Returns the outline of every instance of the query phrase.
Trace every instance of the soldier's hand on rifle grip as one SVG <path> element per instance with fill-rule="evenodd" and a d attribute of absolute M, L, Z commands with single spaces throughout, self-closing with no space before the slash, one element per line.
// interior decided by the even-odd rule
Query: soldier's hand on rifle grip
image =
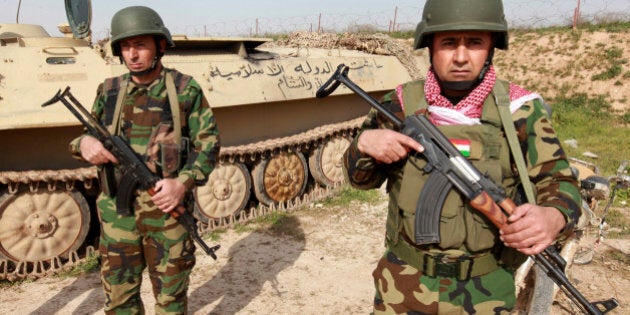
<path fill-rule="evenodd" d="M 178 206 L 179 206 L 183 199 L 185 195 L 186 189 L 183 183 L 176 179 L 170 178 L 166 178 L 168 179 L 163 179 L 157 182 L 154 189 L 155 193 L 152 198 L 153 203 L 164 212 L 170 212 Z"/>
<path fill-rule="evenodd" d="M 521 252 L 528 255 L 532 255 L 540 253 L 555 241 L 558 235 L 566 224 L 565 218 L 561 212 L 555 208 L 551 207 L 545 207 L 529 204 L 523 204 L 515 208 L 514 212 L 508 218 L 509 224 L 500 230 L 501 239 L 507 246 L 515 248 Z"/>
<path fill-rule="evenodd" d="M 81 154 L 84 160 L 94 165 L 99 165 L 104 164 L 110 162 L 114 163 L 118 163 L 118 161 L 114 155 L 106 149 L 100 141 L 92 136 L 86 135 L 81 138 L 79 146 Z"/>
<path fill-rule="evenodd" d="M 410 137 L 395 131 L 387 129 L 373 129 L 362 132 L 358 139 L 357 145 L 360 152 L 373 158 L 378 162 L 389 164 L 405 158 L 412 149 L 421 153 L 424 149 L 420 144 Z"/>

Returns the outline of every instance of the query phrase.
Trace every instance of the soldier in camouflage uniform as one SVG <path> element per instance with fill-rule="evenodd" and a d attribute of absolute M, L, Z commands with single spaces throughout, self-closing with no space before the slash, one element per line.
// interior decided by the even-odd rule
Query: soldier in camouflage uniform
<path fill-rule="evenodd" d="M 207 180 L 216 163 L 219 152 L 218 129 L 211 109 L 199 85 L 192 77 L 164 67 L 161 62 L 165 49 L 174 46 L 171 36 L 158 14 L 151 8 L 136 6 L 122 9 L 113 16 L 111 26 L 113 55 L 120 57 L 130 71 L 122 76 L 108 79 L 99 86 L 92 112 L 111 132 L 121 135 L 131 146 L 135 152 L 145 159 L 149 167 L 163 177 L 155 186 L 156 193 L 152 196 L 146 191 L 137 191 L 130 216 L 120 213 L 116 207 L 116 194 L 101 178 L 101 186 L 104 191 L 98 196 L 97 205 L 101 227 L 99 250 L 101 255 L 101 277 L 106 298 L 105 307 L 106 314 L 132 314 L 144 312 L 140 291 L 143 270 L 147 267 L 156 300 L 156 314 L 186 314 L 189 277 L 195 263 L 194 244 L 185 228 L 168 213 L 184 202 L 189 210 L 192 204 L 189 197 L 194 186 Z M 114 156 L 96 139 L 84 134 L 69 145 L 76 157 L 101 167 L 117 163 Z M 180 146 L 181 138 L 189 138 L 190 148 L 184 161 L 161 161 L 159 153 L 170 149 L 177 159 L 183 150 Z M 173 83 L 171 92 L 169 96 L 169 79 Z M 175 106 L 168 100 L 177 100 Z M 174 115 L 172 108 L 180 111 Z M 180 135 L 173 129 L 181 129 Z"/>
<path fill-rule="evenodd" d="M 373 273 L 375 287 L 374 314 L 508 314 L 515 304 L 514 270 L 529 255 L 539 253 L 556 240 L 571 232 L 580 214 L 580 199 L 576 181 L 571 173 L 568 162 L 552 127 L 541 97 L 511 83 L 497 79 L 492 64 L 494 48 L 508 49 L 507 25 L 501 0 L 428 0 L 417 28 L 414 45 L 416 49 L 428 47 L 431 58 L 431 66 L 424 80 L 402 84 L 382 99 L 384 106 L 402 118 L 408 115 L 426 115 L 462 152 L 482 173 L 487 174 L 511 193 L 515 192 L 520 182 L 502 123 L 499 107 L 509 107 L 506 116 L 514 126 L 518 143 L 537 204 L 525 203 L 519 206 L 509 218 L 509 225 L 500 231 L 484 216 L 468 205 L 468 201 L 454 189 L 448 191 L 440 211 L 439 242 L 418 244 L 414 240 L 415 212 L 419 203 L 435 204 L 436 200 L 419 200 L 422 187 L 432 185 L 422 167 L 426 163 L 420 154 L 408 154 L 412 150 L 422 152 L 422 145 L 400 133 L 373 109 L 344 156 L 344 169 L 352 186 L 361 189 L 377 188 L 387 180 L 386 188 L 389 195 L 388 215 L 386 225 L 386 251 Z"/>

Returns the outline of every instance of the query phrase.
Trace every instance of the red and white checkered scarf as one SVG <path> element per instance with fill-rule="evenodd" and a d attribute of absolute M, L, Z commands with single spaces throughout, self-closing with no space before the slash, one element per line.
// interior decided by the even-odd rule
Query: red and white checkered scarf
<path fill-rule="evenodd" d="M 468 125 L 479 124 L 482 112 L 484 100 L 489 96 L 496 82 L 496 73 L 493 66 L 490 65 L 482 82 L 469 94 L 454 106 L 448 99 L 441 94 L 441 88 L 437 80 L 433 67 L 430 67 L 426 77 L 424 88 L 425 97 L 428 105 L 429 117 L 432 122 L 437 125 L 452 125 L 461 124 Z M 536 98 L 541 98 L 538 94 L 532 93 L 510 82 L 510 99 L 511 103 L 510 107 L 512 114 L 524 103 L 529 100 Z M 404 110 L 401 84 L 396 90 L 399 101 Z"/>

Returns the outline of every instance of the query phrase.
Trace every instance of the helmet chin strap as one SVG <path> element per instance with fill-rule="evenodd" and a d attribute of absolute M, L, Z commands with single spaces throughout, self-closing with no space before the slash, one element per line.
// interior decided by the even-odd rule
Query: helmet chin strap
<path fill-rule="evenodd" d="M 130 69 L 130 74 L 133 76 L 143 76 L 151 73 L 152 72 L 156 70 L 158 62 L 160 59 L 157 55 L 153 60 L 150 67 L 147 69 L 140 71 L 131 71 Z"/>

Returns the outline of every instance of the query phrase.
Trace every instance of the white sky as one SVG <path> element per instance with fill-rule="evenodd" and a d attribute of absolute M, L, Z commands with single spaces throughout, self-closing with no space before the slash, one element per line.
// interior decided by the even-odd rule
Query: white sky
<path fill-rule="evenodd" d="M 320 13 L 322 26 L 330 29 L 341 30 L 349 24 L 370 25 L 386 30 L 395 13 L 401 28 L 413 29 L 420 17 L 425 0 L 295 0 L 289 1 L 267 0 L 221 0 L 215 1 L 197 0 L 92 0 L 92 28 L 95 40 L 107 37 L 112 15 L 122 8 L 132 5 L 145 5 L 153 8 L 160 14 L 173 34 L 224 36 L 240 36 L 253 33 L 258 18 L 260 31 L 287 32 L 317 26 Z M 504 0 L 506 16 L 510 25 L 538 27 L 553 24 L 566 24 L 570 22 L 578 0 Z M 22 0 L 20 8 L 19 22 L 26 24 L 41 24 L 52 36 L 60 36 L 56 25 L 66 21 L 64 1 L 58 0 Z M 583 14 L 588 16 L 599 15 L 619 15 L 626 20 L 630 18 L 630 0 L 580 0 Z M 0 0 L 0 23 L 15 23 L 20 0 Z"/>

